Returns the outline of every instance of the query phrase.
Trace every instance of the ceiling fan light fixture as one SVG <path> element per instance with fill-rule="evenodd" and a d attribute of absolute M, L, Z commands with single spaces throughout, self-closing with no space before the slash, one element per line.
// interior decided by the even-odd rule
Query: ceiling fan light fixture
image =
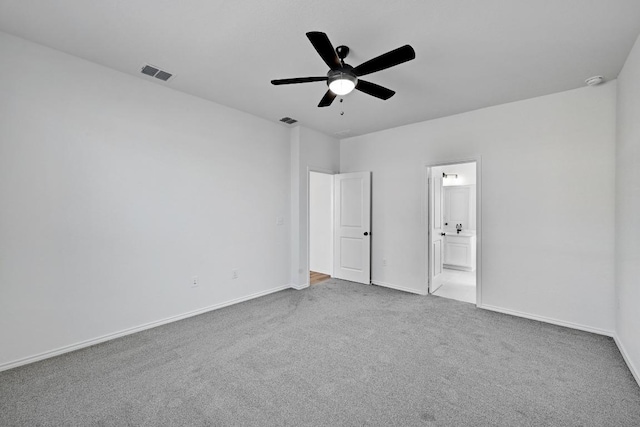
<path fill-rule="evenodd" d="M 394 95 L 395 91 L 365 80 L 359 80 L 359 77 L 387 69 L 406 62 L 415 59 L 415 50 L 408 44 L 378 56 L 362 63 L 355 68 L 344 62 L 349 52 L 349 47 L 342 45 L 334 48 L 326 34 L 318 31 L 312 31 L 306 33 L 308 39 L 329 69 L 326 76 L 289 78 L 271 80 L 272 85 L 284 85 L 325 81 L 329 88 L 320 101 L 318 107 L 329 107 L 336 97 L 348 94 L 355 89 L 366 94 L 386 101 Z"/>
<path fill-rule="evenodd" d="M 352 74 L 339 71 L 336 71 L 329 76 L 328 81 L 329 89 L 335 94 L 339 96 L 347 95 L 349 93 L 355 88 L 357 81 L 356 76 Z"/>

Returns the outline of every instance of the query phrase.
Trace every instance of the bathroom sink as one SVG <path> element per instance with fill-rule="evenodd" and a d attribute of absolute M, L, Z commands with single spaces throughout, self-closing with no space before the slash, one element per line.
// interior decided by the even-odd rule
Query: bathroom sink
<path fill-rule="evenodd" d="M 443 231 L 445 232 L 447 236 L 451 236 L 470 237 L 475 236 L 475 232 L 473 231 L 466 231 L 464 230 L 458 233 L 454 230 L 455 231 Z"/>

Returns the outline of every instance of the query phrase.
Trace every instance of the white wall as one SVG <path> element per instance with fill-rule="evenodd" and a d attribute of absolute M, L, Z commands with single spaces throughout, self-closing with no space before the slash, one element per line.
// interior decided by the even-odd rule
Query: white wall
<path fill-rule="evenodd" d="M 277 289 L 289 285 L 290 146 L 287 128 L 13 37 L 0 32 L 0 244 L 0 369 L 14 361 L 184 313 Z M 191 276 L 199 275 L 200 287 L 190 288 Z M 231 281 L 231 270 L 239 269 L 239 278 Z M 284 218 L 284 226 L 276 226 L 276 217 Z"/>
<path fill-rule="evenodd" d="M 332 199 L 333 193 L 333 176 L 328 174 L 314 172 L 310 172 L 309 193 L 309 262 L 311 271 L 332 275 L 333 251 L 333 203 Z"/>
<path fill-rule="evenodd" d="M 481 272 L 483 306 L 609 334 L 614 331 L 614 201 L 615 81 L 595 88 L 585 88 L 503 105 L 343 140 L 341 144 L 341 172 L 368 170 L 373 172 L 373 221 L 372 280 L 426 292 L 425 172 L 423 165 L 480 158 L 482 209 Z M 382 258 L 388 259 L 388 267 L 382 267 Z"/>
<path fill-rule="evenodd" d="M 635 44 L 618 79 L 617 114 L 616 179 L 616 272 L 617 310 L 617 330 L 618 340 L 637 379 L 640 384 L 640 171 L 640 83 L 638 79 L 640 75 L 640 37 Z"/>
<path fill-rule="evenodd" d="M 309 266 L 308 253 L 309 231 L 308 216 L 309 194 L 309 171 L 319 171 L 329 173 L 339 173 L 340 161 L 340 149 L 338 140 L 313 130 L 300 126 L 291 130 L 291 216 L 292 220 L 291 237 L 291 283 L 294 288 L 299 289 L 309 286 Z"/>

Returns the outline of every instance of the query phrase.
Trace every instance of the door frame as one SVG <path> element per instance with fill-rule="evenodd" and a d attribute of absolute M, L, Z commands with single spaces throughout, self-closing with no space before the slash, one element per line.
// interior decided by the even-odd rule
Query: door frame
<path fill-rule="evenodd" d="M 448 166 L 466 163 L 476 163 L 476 267 L 475 271 L 476 277 L 476 306 L 481 308 L 482 304 L 482 213 L 481 205 L 482 203 L 481 156 L 456 160 L 447 160 L 428 162 L 424 164 L 424 170 L 422 191 L 423 207 L 423 242 L 424 254 L 423 261 L 425 266 L 424 271 L 424 282 L 426 286 L 426 293 L 430 293 L 429 285 L 430 275 L 429 267 L 430 251 L 429 219 L 430 211 L 429 201 L 430 199 L 430 192 L 429 179 L 431 168 L 435 167 Z"/>
<path fill-rule="evenodd" d="M 306 276 L 307 280 L 306 282 L 309 287 L 311 283 L 310 274 L 310 249 L 311 243 L 310 230 L 311 226 L 310 221 L 311 210 L 310 201 L 311 196 L 310 181 L 310 173 L 312 172 L 325 174 L 333 176 L 339 173 L 332 170 L 309 166 L 307 166 L 306 180 L 307 192 L 307 202 L 306 200 L 307 210 L 306 222 L 307 246 L 306 250 L 307 252 L 307 269 Z M 335 211 L 334 197 L 335 191 L 335 187 L 332 183 L 331 192 L 331 209 L 332 213 L 331 218 L 331 228 L 332 232 L 331 245 L 331 277 L 334 278 L 334 262 L 333 258 L 334 250 L 334 243 L 333 232 L 335 225 L 333 212 Z"/>

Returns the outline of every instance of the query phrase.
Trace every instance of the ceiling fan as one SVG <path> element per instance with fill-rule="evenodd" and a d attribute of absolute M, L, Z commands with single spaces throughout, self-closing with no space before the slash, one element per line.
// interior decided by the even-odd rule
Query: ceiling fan
<path fill-rule="evenodd" d="M 345 95 L 356 89 L 369 95 L 385 100 L 389 99 L 394 95 L 395 91 L 367 81 L 361 80 L 360 77 L 415 59 L 415 51 L 410 45 L 406 45 L 381 55 L 363 63 L 355 68 L 344 62 L 349 52 L 349 47 L 342 45 L 334 49 L 327 35 L 322 32 L 308 32 L 306 34 L 311 43 L 330 69 L 325 77 L 306 77 L 272 80 L 272 85 L 280 85 L 326 81 L 329 88 L 317 107 L 328 107 L 337 96 Z"/>

